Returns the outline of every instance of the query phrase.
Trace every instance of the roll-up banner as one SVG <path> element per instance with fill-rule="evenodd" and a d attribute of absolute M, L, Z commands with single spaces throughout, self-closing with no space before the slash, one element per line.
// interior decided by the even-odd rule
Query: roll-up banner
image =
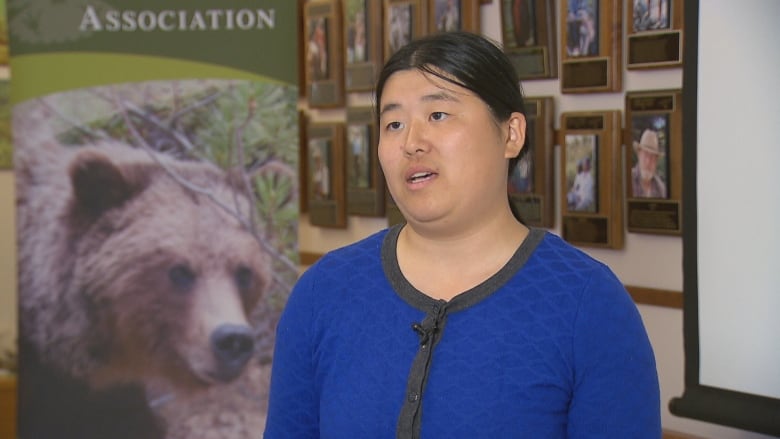
<path fill-rule="evenodd" d="M 261 438 L 263 432 L 276 322 L 297 275 L 298 159 L 297 1 L 285 0 L 6 0 L 10 47 L 11 128 L 17 199 L 19 290 L 19 438 L 24 439 Z"/>

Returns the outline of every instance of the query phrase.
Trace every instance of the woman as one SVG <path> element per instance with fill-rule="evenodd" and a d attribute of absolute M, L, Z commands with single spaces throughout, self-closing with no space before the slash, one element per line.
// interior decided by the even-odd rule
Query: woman
<path fill-rule="evenodd" d="M 307 270 L 293 291 L 278 326 L 266 434 L 266 439 L 285 438 L 660 438 L 659 392 L 653 353 L 635 306 L 617 278 L 603 265 L 549 233 L 527 227 L 512 213 L 507 193 L 507 177 L 526 145 L 523 99 L 516 73 L 500 49 L 488 40 L 473 34 L 459 32 L 438 34 L 408 43 L 391 57 L 379 77 L 375 98 L 379 120 L 378 156 L 390 191 L 407 222 L 330 253 Z"/>

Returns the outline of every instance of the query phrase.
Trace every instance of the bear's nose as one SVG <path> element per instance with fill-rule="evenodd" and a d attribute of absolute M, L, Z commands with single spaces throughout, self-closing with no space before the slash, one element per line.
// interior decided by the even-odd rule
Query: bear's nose
<path fill-rule="evenodd" d="M 244 325 L 228 324 L 222 324 L 211 334 L 211 346 L 218 363 L 218 378 L 224 381 L 230 381 L 240 374 L 248 360 L 251 356 L 254 349 L 254 339 L 250 328 Z"/>

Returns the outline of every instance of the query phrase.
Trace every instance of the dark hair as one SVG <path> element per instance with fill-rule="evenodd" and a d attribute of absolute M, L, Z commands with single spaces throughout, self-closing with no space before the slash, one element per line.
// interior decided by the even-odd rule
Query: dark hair
<path fill-rule="evenodd" d="M 380 73 L 375 89 L 375 97 L 376 117 L 378 118 L 383 90 L 387 80 L 396 72 L 412 69 L 416 69 L 467 89 L 474 93 L 487 105 L 495 119 L 500 122 L 508 120 L 512 112 L 517 112 L 526 115 L 521 84 L 514 68 L 503 52 L 493 41 L 477 34 L 461 31 L 434 34 L 415 40 L 402 47 L 391 56 Z M 509 160 L 508 172 L 511 173 L 522 156 L 528 153 L 530 141 L 527 135 L 522 149 L 519 155 Z M 515 217 L 522 222 L 514 204 L 510 202 L 510 206 Z"/>

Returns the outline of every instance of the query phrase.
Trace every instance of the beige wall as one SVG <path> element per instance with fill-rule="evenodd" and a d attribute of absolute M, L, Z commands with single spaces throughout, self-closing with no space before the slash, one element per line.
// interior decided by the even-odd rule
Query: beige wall
<path fill-rule="evenodd" d="M 683 371 L 682 310 L 640 305 L 639 307 L 656 353 L 661 384 L 664 427 L 708 438 L 729 439 L 758 439 L 766 436 L 676 417 L 669 413 L 667 407 L 670 398 L 681 395 L 683 388 Z M 680 238 L 649 235 L 627 234 L 623 250 L 584 249 L 591 255 L 609 265 L 626 284 L 679 291 L 682 291 L 682 243 Z M 15 253 L 13 175 L 8 171 L 0 171 L 0 333 L 16 331 L 16 270 Z M 300 250 L 321 253 L 364 237 L 386 226 L 385 219 L 351 217 L 345 230 L 322 229 L 309 226 L 307 218 L 303 215 L 300 226 Z M 527 96 L 555 96 L 556 126 L 559 114 L 564 111 L 623 109 L 624 93 L 560 96 L 558 80 L 527 81 L 524 86 Z M 681 88 L 682 74 L 680 69 L 627 72 L 623 82 L 625 91 Z M 500 41 L 500 0 L 494 0 L 481 7 L 483 33 Z M 344 121 L 344 115 L 341 110 L 311 111 L 312 120 Z M 348 105 L 370 105 L 371 101 L 369 94 L 348 96 Z M 559 222 L 552 231 L 559 234 Z M 560 207 L 556 206 L 556 219 L 560 214 Z M 556 163 L 561 155 L 556 149 Z M 557 193 L 554 200 L 561 199 Z"/>

